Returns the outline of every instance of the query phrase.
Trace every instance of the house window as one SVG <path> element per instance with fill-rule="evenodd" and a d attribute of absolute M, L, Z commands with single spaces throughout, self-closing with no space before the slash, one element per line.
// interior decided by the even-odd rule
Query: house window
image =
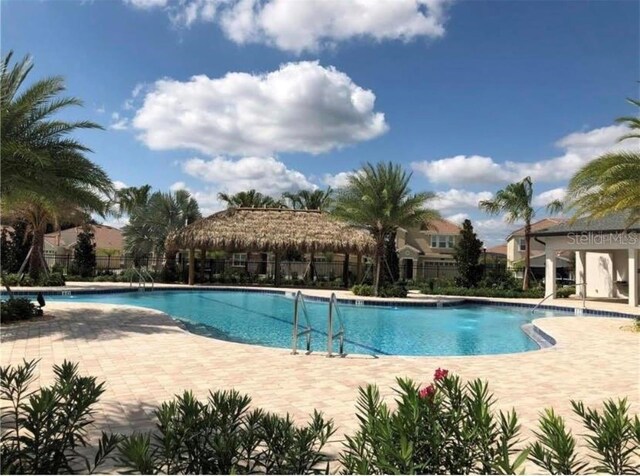
<path fill-rule="evenodd" d="M 523 252 L 526 251 L 526 241 L 524 238 L 520 238 L 519 241 L 519 248 L 518 246 L 519 251 Z"/>
<path fill-rule="evenodd" d="M 247 253 L 233 253 L 232 258 L 231 266 L 234 267 L 245 267 L 247 262 Z"/>
<path fill-rule="evenodd" d="M 455 240 L 454 236 L 440 235 L 431 235 L 431 248 L 454 248 L 455 244 Z"/>

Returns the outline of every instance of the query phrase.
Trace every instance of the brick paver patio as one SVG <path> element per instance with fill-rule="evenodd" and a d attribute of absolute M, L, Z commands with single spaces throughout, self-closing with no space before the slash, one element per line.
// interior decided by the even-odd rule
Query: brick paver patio
<path fill-rule="evenodd" d="M 49 303 L 46 309 L 53 319 L 2 326 L 1 365 L 20 363 L 24 359 L 41 358 L 39 385 L 46 385 L 52 381 L 52 365 L 66 359 L 79 362 L 81 371 L 107 381 L 107 390 L 101 401 L 97 424 L 100 429 L 125 432 L 153 427 L 152 408 L 186 389 L 191 389 L 202 398 L 210 390 L 235 388 L 252 396 L 254 405 L 276 412 L 288 412 L 298 419 L 305 419 L 315 407 L 333 418 L 339 427 L 338 441 L 344 432 L 351 432 L 356 424 L 354 409 L 358 386 L 377 382 L 385 396 L 391 397 L 395 376 L 407 376 L 423 382 L 428 381 L 437 367 L 447 368 L 467 379 L 480 377 L 488 380 L 501 408 L 516 408 L 526 433 L 533 429 L 539 411 L 551 405 L 563 415 L 570 416 L 570 399 L 580 399 L 594 406 L 608 398 L 628 396 L 635 412 L 640 411 L 640 334 L 625 330 L 633 322 L 623 319 L 584 317 L 539 318 L 535 323 L 558 341 L 556 347 L 526 353 L 491 356 L 456 357 L 386 357 L 354 356 L 330 359 L 322 355 L 290 355 L 288 351 L 221 341 L 189 333 L 167 315 L 156 311 L 125 306 L 76 303 Z"/>

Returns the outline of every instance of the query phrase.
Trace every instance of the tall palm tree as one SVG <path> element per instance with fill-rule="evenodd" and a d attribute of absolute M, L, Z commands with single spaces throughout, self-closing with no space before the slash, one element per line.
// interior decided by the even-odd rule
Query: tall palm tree
<path fill-rule="evenodd" d="M 569 184 L 568 191 L 570 202 L 570 207 L 574 209 L 576 217 L 585 216 L 593 218 L 600 218 L 613 213 L 627 213 L 627 225 L 632 225 L 640 220 L 640 153 L 637 146 L 628 150 L 607 153 L 586 164 L 574 175 Z M 615 121 L 628 126 L 629 132 L 620 137 L 619 142 L 629 139 L 640 139 L 640 117 L 627 116 L 619 118 Z M 627 99 L 632 104 L 640 108 L 640 100 Z"/>
<path fill-rule="evenodd" d="M 201 215 L 197 201 L 185 190 L 179 190 L 175 192 L 156 192 L 151 195 L 146 203 L 140 203 L 131 209 L 130 222 L 123 227 L 124 244 L 126 252 L 133 255 L 134 259 L 153 252 L 157 255 L 165 255 L 165 274 L 172 276 L 175 272 L 175 257 L 179 250 L 173 246 L 167 248 L 166 239 L 169 234 L 201 218 Z"/>
<path fill-rule="evenodd" d="M 247 191 L 242 191 L 232 195 L 221 193 L 218 194 L 218 199 L 227 203 L 228 207 L 257 208 L 278 208 L 282 207 L 282 204 L 271 197 L 258 192 L 254 188 Z"/>
<path fill-rule="evenodd" d="M 532 206 L 533 194 L 533 184 L 530 177 L 526 177 L 522 181 L 513 183 L 508 185 L 503 189 L 498 191 L 493 199 L 480 201 L 479 208 L 490 214 L 495 215 L 502 213 L 506 213 L 506 218 L 508 223 L 513 223 L 517 221 L 524 221 L 525 225 L 524 230 L 526 247 L 525 256 L 525 267 L 523 281 L 523 290 L 529 289 L 530 279 L 530 252 L 531 224 L 536 212 Z M 547 205 L 547 210 L 550 214 L 562 210 L 562 203 L 556 200 Z"/>
<path fill-rule="evenodd" d="M 140 207 L 144 208 L 147 205 L 151 195 L 151 186 L 147 184 L 139 187 L 127 187 L 116 191 L 113 201 L 114 209 L 113 214 L 120 217 L 133 214 Z"/>
<path fill-rule="evenodd" d="M 331 206 L 333 202 L 333 191 L 331 187 L 326 190 L 301 190 L 297 192 L 285 192 L 282 197 L 291 203 L 291 208 L 295 209 L 310 210 L 316 210 L 327 211 Z"/>
<path fill-rule="evenodd" d="M 59 97 L 65 90 L 63 79 L 59 77 L 52 77 L 39 80 L 25 88 L 24 84 L 33 66 L 28 56 L 16 64 L 11 65 L 12 51 L 5 56 L 0 67 L 0 102 L 2 121 L 0 136 L 1 171 L 0 176 L 0 194 L 5 213 L 26 218 L 33 233 L 33 242 L 29 265 L 29 274 L 36 280 L 44 268 L 43 250 L 46 225 L 54 224 L 66 214 L 97 212 L 104 215 L 106 204 L 103 197 L 112 194 L 112 183 L 104 171 L 84 156 L 91 150 L 69 135 L 81 129 L 102 129 L 99 125 L 89 121 L 68 122 L 52 116 L 71 106 L 79 106 L 83 103 L 75 97 Z"/>
<path fill-rule="evenodd" d="M 390 234 L 395 233 L 398 227 L 418 227 L 439 216 L 437 212 L 425 207 L 426 203 L 435 197 L 434 193 L 425 192 L 412 194 L 409 185 L 412 174 L 407 174 L 400 165 L 389 163 L 364 164 L 361 172 L 351 175 L 347 186 L 338 192 L 334 213 L 336 216 L 353 224 L 362 226 L 369 230 L 376 242 L 375 255 L 374 294 L 378 295 L 382 264 L 385 257 L 385 240 Z"/>

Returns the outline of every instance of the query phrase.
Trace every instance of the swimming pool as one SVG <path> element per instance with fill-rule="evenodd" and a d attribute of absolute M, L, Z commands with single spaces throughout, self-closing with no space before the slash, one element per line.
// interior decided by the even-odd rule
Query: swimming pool
<path fill-rule="evenodd" d="M 539 349 L 538 345 L 521 329 L 522 325 L 531 322 L 532 316 L 529 309 L 470 304 L 444 308 L 422 307 L 364 306 L 339 303 L 346 331 L 345 353 L 416 356 L 425 355 L 473 355 L 515 353 Z M 90 302 L 141 306 L 162 311 L 185 323 L 190 331 L 223 340 L 281 348 L 290 348 L 293 324 L 293 295 L 219 290 L 175 291 L 131 292 L 103 294 L 80 294 L 68 296 L 47 296 L 53 301 Z M 324 352 L 327 348 L 327 322 L 328 302 L 307 300 L 306 304 L 312 329 L 311 350 Z M 304 349 L 304 338 L 300 338 L 299 348 Z M 547 315 L 557 315 L 557 312 L 546 312 Z M 306 323 L 301 314 L 301 326 Z M 544 311 L 534 317 L 545 316 Z M 337 342 L 333 350 L 337 352 Z"/>

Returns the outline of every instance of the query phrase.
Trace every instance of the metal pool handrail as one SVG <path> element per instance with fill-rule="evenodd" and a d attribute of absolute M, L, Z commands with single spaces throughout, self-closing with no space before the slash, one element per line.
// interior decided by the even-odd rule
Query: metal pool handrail
<path fill-rule="evenodd" d="M 338 303 L 336 294 L 332 293 L 329 301 L 328 320 L 328 339 L 327 356 L 332 358 L 333 343 L 333 339 L 337 337 L 339 338 L 339 355 L 344 357 L 344 342 L 345 330 L 344 323 Z M 340 328 L 336 334 L 333 333 L 333 327 L 334 315 L 336 316 Z"/>
<path fill-rule="evenodd" d="M 586 309 L 586 282 L 574 285 L 577 287 L 578 286 L 583 286 L 582 299 L 583 297 L 583 309 Z M 538 303 L 536 305 L 531 311 L 532 314 L 544 301 L 545 301 L 550 297 L 554 296 L 556 294 L 557 290 L 552 293 L 551 293 L 546 296 Z"/>
<path fill-rule="evenodd" d="M 311 327 L 305 302 L 301 291 L 298 291 L 295 296 L 294 303 L 293 324 L 292 347 L 292 354 L 295 355 L 298 353 L 298 338 L 301 336 L 306 335 L 306 346 L 307 354 L 311 349 Z M 299 322 L 299 314 L 301 308 L 305 317 L 306 328 L 298 332 Z"/>
<path fill-rule="evenodd" d="M 146 283 L 144 278 L 140 272 L 136 267 L 132 267 L 129 269 L 133 270 L 138 277 L 138 285 L 139 289 L 141 287 L 146 288 Z M 130 278 L 130 287 L 132 287 L 133 279 L 134 279 L 134 275 L 132 274 Z"/>
<path fill-rule="evenodd" d="M 154 281 L 153 277 L 147 268 L 141 268 L 141 273 L 142 275 L 142 271 L 146 276 L 147 279 L 151 281 L 151 289 L 153 292 L 154 286 Z M 145 281 L 146 283 L 146 278 Z"/>

